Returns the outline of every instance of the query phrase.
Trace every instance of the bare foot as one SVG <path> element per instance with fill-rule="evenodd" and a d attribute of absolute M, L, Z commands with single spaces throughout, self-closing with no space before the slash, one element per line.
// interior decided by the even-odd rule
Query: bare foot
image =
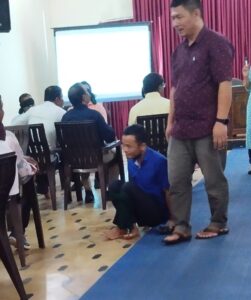
<path fill-rule="evenodd" d="M 180 236 L 178 234 L 174 233 L 172 235 L 168 235 L 165 239 L 164 237 L 164 241 L 172 241 L 170 242 L 178 240 Z"/>
<path fill-rule="evenodd" d="M 129 240 L 130 239 L 136 238 L 136 237 L 140 236 L 140 233 L 138 227 L 135 226 L 132 230 L 132 231 L 124 235 L 123 234 L 123 239 Z"/>
<path fill-rule="evenodd" d="M 105 237 L 109 240 L 115 240 L 113 239 L 124 238 L 122 237 L 126 234 L 126 230 L 121 229 L 117 227 L 115 227 L 111 229 L 104 232 Z"/>
<path fill-rule="evenodd" d="M 191 240 L 191 235 L 187 235 L 187 234 L 185 235 L 177 232 L 167 236 L 167 237 L 163 239 L 163 242 L 167 245 L 172 245 L 184 242 L 187 242 Z"/>
<path fill-rule="evenodd" d="M 229 229 L 226 227 L 222 228 L 206 228 L 203 230 L 197 233 L 196 236 L 197 239 L 208 239 L 216 237 L 227 234 L 229 233 Z"/>

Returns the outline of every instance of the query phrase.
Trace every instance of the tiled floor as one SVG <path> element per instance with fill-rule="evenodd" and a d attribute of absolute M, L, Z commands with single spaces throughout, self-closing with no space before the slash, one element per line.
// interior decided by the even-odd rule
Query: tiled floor
<path fill-rule="evenodd" d="M 36 239 L 34 225 L 32 219 L 27 232 L 27 238 L 31 244 L 32 249 L 26 252 L 27 254 L 26 258 L 28 267 L 19 271 L 24 282 L 27 293 L 34 293 L 33 299 L 38 300 L 66 300 L 78 299 L 109 267 L 129 249 L 134 241 L 127 242 L 122 240 L 110 241 L 106 241 L 103 235 L 104 230 L 111 227 L 114 210 L 110 202 L 108 202 L 108 209 L 105 211 L 99 208 L 99 201 L 95 201 L 94 209 L 93 204 L 81 205 L 74 201 L 66 212 L 62 210 L 63 198 L 63 193 L 58 192 L 57 196 L 59 209 L 56 211 L 51 211 L 49 200 L 40 199 L 41 214 L 46 245 L 46 249 L 39 249 Z M 19 299 L 7 273 L 1 264 L 0 267 L 0 300 L 12 300 Z M 16 253 L 15 256 L 18 266 L 20 266 Z M 98 193 L 95 198 L 98 199 Z"/>
<path fill-rule="evenodd" d="M 39 249 L 36 238 L 34 226 L 32 218 L 27 231 L 27 238 L 31 244 L 32 249 L 26 252 L 27 267 L 19 270 L 25 285 L 26 292 L 35 294 L 31 299 L 38 300 L 73 300 L 78 299 L 92 285 L 135 243 L 135 240 L 129 242 L 124 240 L 106 241 L 103 235 L 104 230 L 112 226 L 112 219 L 114 215 L 114 209 L 109 201 L 108 208 L 104 212 L 100 207 L 99 196 L 98 192 L 95 192 L 95 204 L 80 205 L 75 201 L 70 205 L 67 211 L 63 211 L 63 193 L 58 191 L 57 195 L 58 211 L 51 211 L 50 200 L 39 199 L 43 226 L 46 245 L 46 249 Z M 19 299 L 15 289 L 4 267 L 0 264 L 0 300 L 14 300 Z M 196 170 L 194 177 L 194 184 L 201 178 L 200 170 Z M 15 256 L 18 266 L 20 265 L 16 252 Z"/>

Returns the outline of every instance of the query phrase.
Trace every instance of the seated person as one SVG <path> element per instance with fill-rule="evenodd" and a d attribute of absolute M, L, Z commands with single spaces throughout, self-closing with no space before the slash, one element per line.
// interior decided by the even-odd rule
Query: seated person
<path fill-rule="evenodd" d="M 54 123 L 61 121 L 62 117 L 65 113 L 65 111 L 62 107 L 64 102 L 61 88 L 57 86 L 50 86 L 45 89 L 44 96 L 44 101 L 43 103 L 30 108 L 29 110 L 24 113 L 19 115 L 12 120 L 12 125 L 21 125 L 36 124 L 43 123 L 45 131 L 46 136 L 50 150 L 55 150 L 56 146 L 56 133 Z M 42 174 L 36 177 L 37 183 L 37 193 L 44 194 L 46 198 L 49 198 L 48 182 L 47 175 Z M 51 157 L 57 166 L 57 156 L 52 155 Z"/>
<path fill-rule="evenodd" d="M 61 122 L 82 121 L 89 120 L 93 120 L 96 122 L 100 138 L 100 139 L 104 145 L 104 141 L 105 142 L 109 143 L 115 140 L 115 133 L 111 126 L 107 124 L 101 114 L 95 110 L 88 108 L 88 105 L 90 101 L 90 96 L 81 83 L 76 83 L 69 89 L 68 93 L 68 97 L 73 107 L 73 109 L 68 110 L 63 117 Z M 85 189 L 86 196 L 85 201 L 86 203 L 91 202 L 95 199 L 92 193 L 90 184 L 88 180 L 89 174 L 84 175 L 83 185 Z M 114 153 L 110 152 L 103 158 L 106 163 L 114 158 Z"/>
<path fill-rule="evenodd" d="M 103 117 L 107 124 L 107 113 L 103 105 L 103 103 L 97 103 L 95 94 L 92 91 L 92 89 L 90 85 L 87 81 L 83 81 L 80 83 L 82 83 L 86 91 L 89 93 L 90 97 L 90 101 L 88 105 L 88 108 L 98 111 Z M 98 173 L 97 171 L 95 174 L 94 185 L 95 189 L 101 188 L 100 187 Z"/>
<path fill-rule="evenodd" d="M 128 159 L 128 168 L 129 182 L 123 183 L 120 181 L 116 181 L 109 186 L 109 196 L 112 201 L 116 211 L 115 217 L 113 223 L 117 226 L 104 234 L 109 239 L 114 239 L 121 238 L 128 239 L 133 238 L 139 235 L 139 231 L 136 225 L 154 227 L 167 221 L 168 215 L 168 211 L 166 203 L 166 198 L 168 193 L 169 185 L 167 171 L 167 158 L 146 146 L 146 132 L 143 126 L 136 124 L 126 128 L 123 133 L 122 139 L 123 149 Z"/>
<path fill-rule="evenodd" d="M 30 245 L 26 239 L 25 234 L 25 230 L 29 223 L 30 214 L 31 208 L 32 197 L 36 197 L 33 180 L 34 180 L 34 175 L 37 171 L 38 166 L 36 162 L 30 157 L 24 155 L 22 150 L 14 134 L 9 131 L 5 131 L 2 121 L 4 114 L 2 101 L 0 99 L 0 154 L 15 152 L 17 158 L 16 162 L 17 168 L 15 179 L 13 186 L 10 192 L 10 196 L 19 194 L 19 180 L 23 186 L 23 192 L 21 204 L 22 204 L 22 219 L 23 223 L 24 243 L 24 247 L 26 250 L 30 249 Z M 16 246 L 16 241 L 14 232 L 12 231 L 10 235 L 10 243 Z M 18 181 L 18 176 L 20 177 Z"/>
<path fill-rule="evenodd" d="M 92 91 L 92 89 L 89 83 L 85 81 L 80 82 L 82 83 L 86 91 L 89 93 L 90 97 L 90 101 L 88 105 L 88 108 L 98 111 L 103 117 L 107 124 L 107 113 L 102 103 L 97 103 L 95 94 Z"/>
<path fill-rule="evenodd" d="M 30 108 L 35 105 L 35 102 L 30 94 L 26 93 L 25 93 L 21 95 L 20 94 L 19 101 L 20 106 L 19 113 L 20 114 L 25 113 Z"/>
<path fill-rule="evenodd" d="M 144 97 L 143 99 L 132 107 L 129 113 L 129 116 L 128 125 L 136 124 L 137 120 L 138 115 L 139 116 L 152 115 L 169 113 L 170 105 L 170 100 L 162 97 L 161 94 L 163 93 L 165 85 L 164 80 L 162 76 L 156 73 L 149 73 L 143 80 L 142 96 Z"/>

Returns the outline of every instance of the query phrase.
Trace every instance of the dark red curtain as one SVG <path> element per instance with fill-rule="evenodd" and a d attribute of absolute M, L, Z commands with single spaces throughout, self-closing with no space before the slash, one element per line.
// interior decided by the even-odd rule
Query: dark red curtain
<path fill-rule="evenodd" d="M 225 35 L 233 44 L 235 48 L 235 58 L 233 72 L 233 77 L 242 78 L 241 72 L 245 56 L 249 56 L 249 61 L 251 61 L 251 0 L 202 0 L 203 8 L 203 14 L 205 23 L 208 27 Z M 134 17 L 133 21 L 138 22 L 147 21 L 151 22 L 152 40 L 152 55 L 154 71 L 163 75 L 167 84 L 164 96 L 168 97 L 170 86 L 170 58 L 172 53 L 181 40 L 172 28 L 169 7 L 171 0 L 133 0 Z M 127 102 L 107 104 L 111 115 L 112 123 L 119 137 L 123 129 L 127 124 L 128 113 L 131 106 L 135 103 L 132 101 Z"/>
<path fill-rule="evenodd" d="M 236 52 L 233 73 L 233 77 L 241 78 L 241 72 L 245 56 L 249 56 L 249 60 L 251 60 L 251 0 L 202 0 L 203 10 L 203 14 L 205 23 L 208 27 L 225 35 L 233 43 Z M 166 87 L 166 96 L 168 96 L 170 85 L 170 56 L 180 41 L 176 33 L 172 28 L 170 16 L 170 9 L 169 7 L 171 0 L 133 0 L 134 15 L 135 21 L 148 21 L 152 22 L 152 46 L 154 70 L 162 74 L 169 85 Z"/>

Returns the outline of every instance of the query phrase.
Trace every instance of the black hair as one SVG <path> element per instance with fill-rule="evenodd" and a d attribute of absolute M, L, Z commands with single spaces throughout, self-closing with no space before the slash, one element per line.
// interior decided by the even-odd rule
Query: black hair
<path fill-rule="evenodd" d="M 35 101 L 30 97 L 31 98 L 28 98 L 24 100 L 21 101 L 23 102 L 20 102 L 20 105 L 19 114 L 25 113 L 30 108 L 35 105 Z"/>
<path fill-rule="evenodd" d="M 87 92 L 89 93 L 91 102 L 94 104 L 97 104 L 96 96 L 95 95 L 92 91 L 91 85 L 86 81 L 83 81 L 81 82 L 82 84 L 87 86 Z"/>
<path fill-rule="evenodd" d="M 149 73 L 143 80 L 142 96 L 145 97 L 146 94 L 149 93 L 158 91 L 160 86 L 164 84 L 164 80 L 162 76 L 157 73 Z"/>
<path fill-rule="evenodd" d="M 44 97 L 44 101 L 49 101 L 54 102 L 58 96 L 60 99 L 62 95 L 62 91 L 60 87 L 58 86 L 50 86 L 45 89 Z"/>
<path fill-rule="evenodd" d="M 124 129 L 123 135 L 128 136 L 126 135 L 131 135 L 135 136 L 136 141 L 140 144 L 148 142 L 147 141 L 147 135 L 145 129 L 142 125 L 136 124 L 129 126 L 128 127 Z"/>
<path fill-rule="evenodd" d="M 68 92 L 68 97 L 70 101 L 73 106 L 74 107 L 78 106 L 82 104 L 82 99 L 84 94 L 85 96 L 86 92 L 82 84 L 80 83 L 76 83 L 72 86 L 71 86 Z"/>
<path fill-rule="evenodd" d="M 19 98 L 19 102 L 21 103 L 23 101 L 25 100 L 23 99 L 32 98 L 30 94 L 28 93 L 24 93 L 20 95 Z"/>
<path fill-rule="evenodd" d="M 172 8 L 173 7 L 183 6 L 186 9 L 191 12 L 192 11 L 196 9 L 197 9 L 201 10 L 201 1 L 199 0 L 172 0 L 170 7 Z"/>

